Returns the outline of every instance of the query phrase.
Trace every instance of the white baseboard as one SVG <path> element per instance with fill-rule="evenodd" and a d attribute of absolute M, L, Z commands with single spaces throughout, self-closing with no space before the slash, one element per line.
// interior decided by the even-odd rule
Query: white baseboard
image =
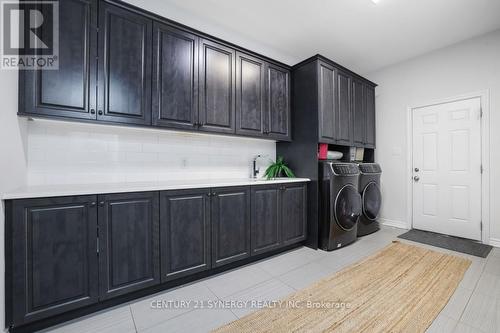
<path fill-rule="evenodd" d="M 380 218 L 378 219 L 381 224 L 386 226 L 398 228 L 403 229 L 408 229 L 406 222 L 397 220 L 386 219 L 384 218 Z"/>
<path fill-rule="evenodd" d="M 496 247 L 500 247 L 500 239 L 492 238 L 490 238 L 489 243 L 489 245 Z"/>

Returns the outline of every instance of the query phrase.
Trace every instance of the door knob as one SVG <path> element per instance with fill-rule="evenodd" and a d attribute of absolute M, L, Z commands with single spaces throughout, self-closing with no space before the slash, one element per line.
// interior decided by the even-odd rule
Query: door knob
<path fill-rule="evenodd" d="M 419 168 L 415 168 L 414 170 L 415 172 L 419 172 Z"/>
<path fill-rule="evenodd" d="M 419 176 L 414 176 L 413 178 L 415 182 L 418 182 L 420 180 Z"/>

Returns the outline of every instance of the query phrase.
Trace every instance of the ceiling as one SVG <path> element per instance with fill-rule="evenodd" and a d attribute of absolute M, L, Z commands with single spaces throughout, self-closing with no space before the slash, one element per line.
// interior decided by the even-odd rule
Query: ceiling
<path fill-rule="evenodd" d="M 166 11 L 168 5 L 188 14 L 191 22 L 182 22 L 188 25 L 199 20 L 217 26 L 254 43 L 259 43 L 281 55 L 279 60 L 291 65 L 318 53 L 362 74 L 495 30 L 500 29 L 500 0 L 382 0 L 376 5 L 370 0 L 214 0 L 161 0 L 161 7 Z M 238 44 L 237 40 L 229 40 Z"/>

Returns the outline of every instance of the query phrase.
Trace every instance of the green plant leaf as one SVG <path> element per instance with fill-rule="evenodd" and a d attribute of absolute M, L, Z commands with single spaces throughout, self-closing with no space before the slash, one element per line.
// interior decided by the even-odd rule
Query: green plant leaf
<path fill-rule="evenodd" d="M 283 168 L 284 171 L 287 177 L 291 178 L 295 178 L 295 174 L 293 172 L 290 168 L 284 165 Z"/>
<path fill-rule="evenodd" d="M 290 178 L 295 178 L 295 176 L 291 169 L 285 165 L 284 160 L 282 156 L 278 156 L 275 162 L 274 163 L 271 159 L 271 163 L 266 170 L 265 175 L 268 179 L 276 178 L 280 176 L 284 176 L 285 175 Z"/>

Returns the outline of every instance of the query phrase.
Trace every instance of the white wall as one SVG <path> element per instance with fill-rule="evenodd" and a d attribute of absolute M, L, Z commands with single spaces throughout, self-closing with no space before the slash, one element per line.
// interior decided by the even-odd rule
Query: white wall
<path fill-rule="evenodd" d="M 500 221 L 494 218 L 500 216 L 500 207 L 498 203 L 500 192 L 495 189 L 500 188 L 500 152 L 497 147 L 500 140 L 500 71 L 500 30 L 480 37 L 418 57 L 414 59 L 367 74 L 368 78 L 379 84 L 376 100 L 377 116 L 377 144 L 376 157 L 383 167 L 382 188 L 384 200 L 381 216 L 386 222 L 407 225 L 407 204 L 406 200 L 408 181 L 405 176 L 408 169 L 406 152 L 407 146 L 407 108 L 425 105 L 432 102 L 456 96 L 488 90 L 490 95 L 490 115 L 491 141 L 490 196 L 491 207 L 490 212 L 490 239 L 500 241 Z"/>
<path fill-rule="evenodd" d="M 150 181 L 159 181 L 189 179 L 248 178 L 251 174 L 252 158 L 258 154 L 267 155 L 267 159 L 258 159 L 263 171 L 270 159 L 275 159 L 275 142 L 257 139 L 186 133 L 159 130 L 84 124 L 65 122 L 36 120 L 28 122 L 27 147 L 28 164 L 27 179 L 29 185 L 123 182 Z"/>
<path fill-rule="evenodd" d="M 0 71 L 0 99 L 1 103 L 0 114 L 0 193 L 7 191 L 25 184 L 26 176 L 25 138 L 26 128 L 26 120 L 17 118 L 17 106 L 18 76 L 16 71 Z M 0 205 L 0 312 L 0 332 L 5 326 L 5 319 L 4 298 L 5 292 L 4 273 L 5 269 L 4 252 L 4 209 L 3 201 Z"/>

